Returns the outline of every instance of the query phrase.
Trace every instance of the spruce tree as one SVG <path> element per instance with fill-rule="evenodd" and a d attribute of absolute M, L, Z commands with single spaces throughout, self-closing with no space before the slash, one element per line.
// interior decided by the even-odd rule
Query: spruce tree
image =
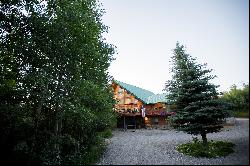
<path fill-rule="evenodd" d="M 176 47 L 173 52 L 172 61 L 173 64 L 171 72 L 172 72 L 172 80 L 167 80 L 165 89 L 168 93 L 167 97 L 170 101 L 175 107 L 176 114 L 172 117 L 172 121 L 173 127 L 178 130 L 186 132 L 189 134 L 197 135 L 201 135 L 204 145 L 207 145 L 207 140 L 206 133 L 218 132 L 223 126 L 223 119 L 229 115 L 229 113 L 226 109 L 226 105 L 220 100 L 218 100 L 218 93 L 216 89 L 218 86 L 208 82 L 217 76 L 210 74 L 212 69 L 206 69 L 207 64 L 198 64 L 195 59 L 185 52 L 184 47 L 177 42 Z"/>

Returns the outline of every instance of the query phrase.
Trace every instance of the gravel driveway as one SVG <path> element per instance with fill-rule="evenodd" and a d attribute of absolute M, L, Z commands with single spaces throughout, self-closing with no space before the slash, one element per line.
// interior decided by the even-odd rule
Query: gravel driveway
<path fill-rule="evenodd" d="M 207 134 L 208 140 L 224 140 L 233 142 L 236 144 L 235 153 L 229 155 L 225 157 L 221 157 L 212 159 L 204 158 L 198 158 L 187 156 L 176 151 L 175 148 L 178 144 L 185 143 L 192 141 L 192 135 L 187 134 L 182 132 L 177 132 L 173 130 L 153 130 L 139 129 L 133 132 L 133 130 L 122 131 L 117 129 L 113 131 L 113 137 L 108 140 L 109 144 L 107 149 L 97 165 L 249 165 L 249 119 L 236 119 L 236 124 L 234 127 L 230 127 L 224 128 L 220 133 Z M 198 136 L 199 140 L 202 137 Z"/>

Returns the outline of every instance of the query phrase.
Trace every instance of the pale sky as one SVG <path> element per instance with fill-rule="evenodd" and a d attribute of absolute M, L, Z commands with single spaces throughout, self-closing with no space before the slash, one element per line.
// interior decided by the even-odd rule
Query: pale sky
<path fill-rule="evenodd" d="M 212 74 L 218 76 L 211 82 L 219 86 L 218 91 L 228 91 L 231 85 L 235 84 L 239 86 L 243 83 L 249 83 L 249 4 L 248 0 L 100 0 L 106 12 L 102 18 L 104 24 L 110 27 L 109 33 L 104 35 L 108 43 L 115 45 L 118 53 L 113 56 L 117 59 L 112 62 L 108 72 L 114 79 L 146 89 L 156 93 L 161 93 L 167 80 L 171 79 L 170 64 L 171 57 L 177 41 L 186 47 L 187 53 L 196 58 L 198 63 L 208 63 L 207 69 L 213 69 Z"/>

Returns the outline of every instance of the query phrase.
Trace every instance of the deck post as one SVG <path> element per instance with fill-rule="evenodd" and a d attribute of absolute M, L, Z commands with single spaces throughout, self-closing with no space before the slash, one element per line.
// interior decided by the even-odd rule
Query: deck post
<path fill-rule="evenodd" d="M 134 127 L 136 131 L 136 119 L 134 115 Z"/>
<path fill-rule="evenodd" d="M 123 119 L 124 119 L 124 132 L 126 130 L 126 126 L 125 119 L 125 115 Z"/>

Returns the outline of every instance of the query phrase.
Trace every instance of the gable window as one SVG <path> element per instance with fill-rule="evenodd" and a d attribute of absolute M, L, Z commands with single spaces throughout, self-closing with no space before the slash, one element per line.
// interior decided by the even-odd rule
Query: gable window
<path fill-rule="evenodd" d="M 137 104 L 138 102 L 138 100 L 136 98 L 134 101 L 134 104 Z"/>
<path fill-rule="evenodd" d="M 118 91 L 118 94 L 122 94 L 124 90 L 120 88 Z"/>
<path fill-rule="evenodd" d="M 118 91 L 118 97 L 121 98 L 122 98 L 124 90 L 120 88 Z"/>

